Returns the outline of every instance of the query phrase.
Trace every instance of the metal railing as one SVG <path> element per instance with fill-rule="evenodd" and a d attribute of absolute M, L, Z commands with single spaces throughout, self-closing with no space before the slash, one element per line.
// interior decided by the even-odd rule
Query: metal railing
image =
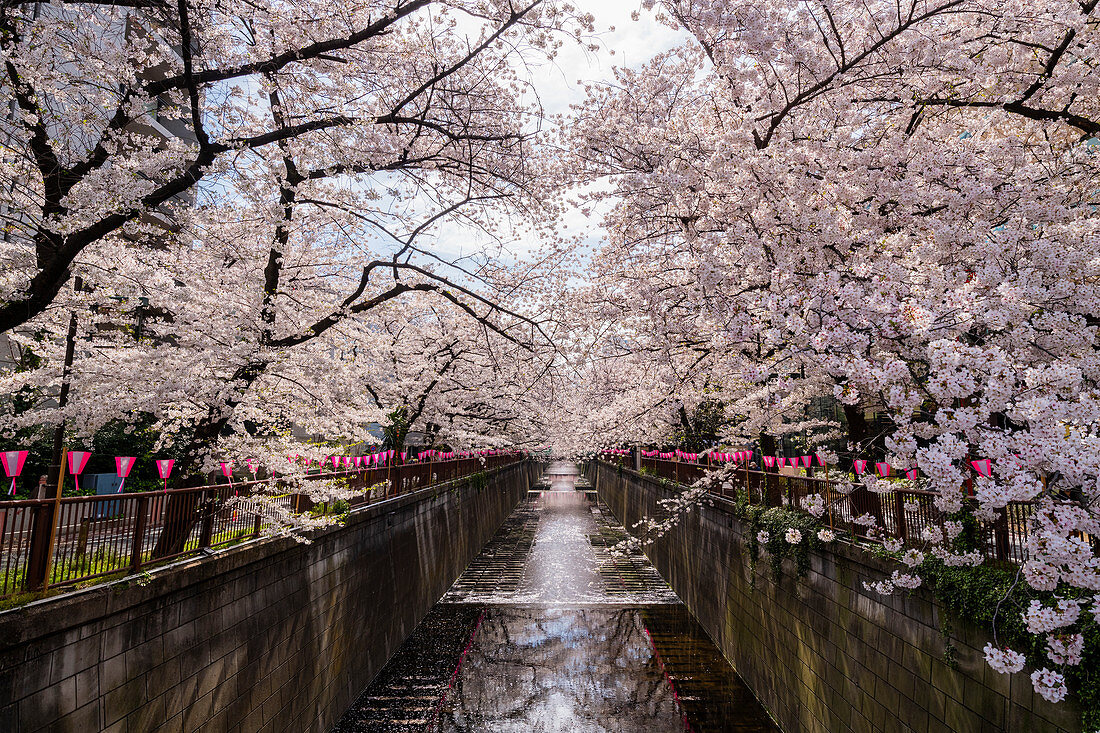
<path fill-rule="evenodd" d="M 821 467 L 808 470 L 809 475 L 795 475 L 778 471 L 764 471 L 735 468 L 725 481 L 709 489 L 712 494 L 729 498 L 744 494 L 750 502 L 770 507 L 784 506 L 805 511 L 806 496 L 820 495 L 825 503 L 825 512 L 820 520 L 827 526 L 865 541 L 880 541 L 891 536 L 910 548 L 925 545 L 924 530 L 933 526 L 942 532 L 948 515 L 934 505 L 935 492 L 898 486 L 899 482 L 885 480 L 889 490 L 872 492 L 863 483 L 852 481 L 849 475 L 834 470 L 831 477 Z M 1030 521 L 1034 506 L 1031 502 L 1011 502 L 1005 508 L 996 509 L 993 521 L 977 520 L 977 548 L 986 558 L 1022 564 L 1026 560 Z M 641 472 L 689 486 L 720 465 L 641 458 Z M 630 467 L 631 457 L 603 457 L 612 465 Z M 858 521 L 862 518 L 874 518 L 874 525 Z"/>
<path fill-rule="evenodd" d="M 117 573 L 136 573 L 150 563 L 166 561 L 260 536 L 276 504 L 290 513 L 305 513 L 315 508 L 308 496 L 293 489 L 295 480 L 345 479 L 349 490 L 361 492 L 348 501 L 349 510 L 517 462 L 523 458 L 514 454 L 452 460 L 417 463 L 311 474 L 290 479 L 279 478 L 160 491 L 0 502 L 0 598 L 73 584 Z"/>

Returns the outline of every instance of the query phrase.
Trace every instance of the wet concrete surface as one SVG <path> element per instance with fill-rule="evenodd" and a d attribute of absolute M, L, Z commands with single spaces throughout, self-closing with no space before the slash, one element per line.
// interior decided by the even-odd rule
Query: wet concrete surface
<path fill-rule="evenodd" d="M 640 553 L 616 558 L 608 551 L 626 533 L 590 493 L 575 490 L 576 467 L 562 463 L 550 466 L 542 484 L 551 490 L 535 492 L 515 512 L 338 724 L 335 730 L 398 733 L 409 731 L 561 732 L 778 731 L 766 713 L 673 592 Z"/>

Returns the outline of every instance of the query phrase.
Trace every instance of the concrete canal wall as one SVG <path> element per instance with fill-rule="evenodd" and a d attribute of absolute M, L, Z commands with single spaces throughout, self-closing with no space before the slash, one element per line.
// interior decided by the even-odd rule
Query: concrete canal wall
<path fill-rule="evenodd" d="M 0 731 L 271 731 L 325 731 L 336 722 L 528 491 L 541 469 L 529 462 L 480 475 L 483 479 L 427 489 L 355 511 L 342 528 L 325 531 L 307 545 L 284 539 L 262 541 L 156 571 L 146 585 L 129 578 L 0 613 Z"/>
<path fill-rule="evenodd" d="M 1003 676 L 986 667 L 981 650 L 989 640 L 985 633 L 963 619 L 948 617 L 958 665 L 956 670 L 944 661 L 945 641 L 940 629 L 945 613 L 927 590 L 884 597 L 864 590 L 862 581 L 879 580 L 890 571 L 884 562 L 852 546 L 839 543 L 831 550 L 811 554 L 810 571 L 801 579 L 788 559 L 777 583 L 766 558 L 751 567 L 745 527 L 730 511 L 731 502 L 717 497 L 712 504 L 686 514 L 678 527 L 644 551 L 656 568 L 673 587 L 759 699 L 787 733 L 858 731 L 916 731 L 921 733 L 1079 730 L 1078 712 L 1072 704 L 1051 705 L 1034 693 L 1027 675 Z M 592 462 L 586 474 L 602 499 L 627 528 L 643 516 L 659 516 L 658 500 L 673 495 L 672 485 L 607 464 Z"/>

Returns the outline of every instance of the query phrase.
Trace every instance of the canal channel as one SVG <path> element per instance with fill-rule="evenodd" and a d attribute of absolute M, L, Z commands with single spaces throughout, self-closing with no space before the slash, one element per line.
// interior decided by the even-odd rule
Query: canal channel
<path fill-rule="evenodd" d="M 341 733 L 427 731 L 484 733 L 617 733 L 670 731 L 704 733 L 779 731 L 764 710 L 685 607 L 642 554 L 611 552 L 627 533 L 582 482 L 573 463 L 553 463 L 539 483 L 334 728 Z"/>

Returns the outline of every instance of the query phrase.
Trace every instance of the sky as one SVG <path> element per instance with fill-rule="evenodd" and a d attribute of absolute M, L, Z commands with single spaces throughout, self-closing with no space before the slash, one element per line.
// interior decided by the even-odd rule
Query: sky
<path fill-rule="evenodd" d="M 531 83 L 547 117 L 570 115 L 570 105 L 583 103 L 585 84 L 614 81 L 614 67 L 638 67 L 657 54 L 688 41 L 688 34 L 658 22 L 654 12 L 645 10 L 641 0 L 572 0 L 580 11 L 594 15 L 595 34 L 585 39 L 586 43 L 564 42 L 553 62 L 528 65 L 519 72 Z M 442 260 L 470 264 L 463 259 L 492 253 L 492 259 L 505 264 L 522 260 L 543 247 L 538 233 L 526 228 L 510 230 L 503 253 L 497 250 L 497 243 L 481 230 L 454 220 L 442 221 L 418 240 L 420 245 L 430 250 Z M 586 217 L 579 209 L 565 214 L 562 221 L 563 234 L 582 237 L 584 245 L 590 250 L 597 246 L 605 237 L 598 212 Z M 370 243 L 381 252 L 389 251 L 398 245 L 379 234 L 378 241 Z M 481 30 L 481 21 L 470 23 L 469 31 L 474 42 Z M 216 190 L 217 183 L 204 183 L 204 188 Z M 424 198 L 425 211 L 434 207 Z M 586 46 L 593 42 L 598 48 L 594 52 Z M 385 174 L 378 174 L 375 181 L 384 181 Z M 463 278 L 456 272 L 448 272 L 453 277 Z"/>
<path fill-rule="evenodd" d="M 595 42 L 601 47 L 595 53 L 578 44 L 567 43 L 559 51 L 553 63 L 527 69 L 526 73 L 533 85 L 547 115 L 569 115 L 571 105 L 583 102 L 585 83 L 613 81 L 613 67 L 634 67 L 644 64 L 656 54 L 682 44 L 688 39 L 688 35 L 658 22 L 654 13 L 643 8 L 640 0 L 574 0 L 581 11 L 592 13 L 595 19 Z M 440 228 L 433 249 L 446 257 L 479 250 L 489 244 L 472 230 L 445 226 Z M 566 232 L 583 233 L 587 244 L 597 244 L 605 236 L 598 216 L 586 217 L 579 211 L 565 217 Z M 509 248 L 518 258 L 537 249 L 541 243 L 525 232 L 516 232 Z M 639 15 L 637 22 L 630 17 L 635 12 Z"/>
<path fill-rule="evenodd" d="M 533 79 L 548 114 L 567 113 L 569 105 L 583 101 L 583 83 L 591 81 L 611 81 L 613 66 L 635 67 L 644 63 L 658 53 L 683 43 L 688 35 L 657 22 L 654 12 L 643 10 L 640 0 L 579 0 L 578 6 L 583 11 L 591 13 L 595 18 L 597 42 L 603 47 L 595 53 L 573 44 L 568 44 L 561 49 L 556 60 L 555 68 L 546 67 L 539 78 Z M 638 21 L 630 19 L 633 12 L 638 14 Z"/>

